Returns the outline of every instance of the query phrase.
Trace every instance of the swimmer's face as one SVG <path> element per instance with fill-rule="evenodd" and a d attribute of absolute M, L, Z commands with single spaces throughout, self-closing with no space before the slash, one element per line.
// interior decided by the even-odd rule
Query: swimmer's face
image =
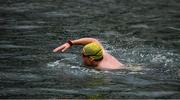
<path fill-rule="evenodd" d="M 91 61 L 90 61 L 89 57 L 85 56 L 82 54 L 83 63 L 86 65 L 91 65 Z"/>

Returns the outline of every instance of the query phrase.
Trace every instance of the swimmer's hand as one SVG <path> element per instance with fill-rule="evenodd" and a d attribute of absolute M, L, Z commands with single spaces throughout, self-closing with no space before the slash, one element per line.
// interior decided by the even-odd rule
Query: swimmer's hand
<path fill-rule="evenodd" d="M 54 49 L 53 52 L 63 52 L 69 48 L 70 48 L 70 44 L 66 43 L 64 43 L 64 44 Z"/>

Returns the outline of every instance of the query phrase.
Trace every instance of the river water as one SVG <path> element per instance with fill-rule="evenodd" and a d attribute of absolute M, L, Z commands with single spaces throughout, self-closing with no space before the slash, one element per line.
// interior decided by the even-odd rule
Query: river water
<path fill-rule="evenodd" d="M 0 83 L 0 98 L 49 98 L 53 99 L 60 98 L 77 98 L 99 99 L 107 98 L 111 99 L 150 98 L 180 98 L 180 14 L 180 0 L 43 0 L 1 0 L 0 3 Z M 99 71 L 92 69 L 90 69 L 83 65 L 81 61 L 81 50 L 82 46 L 74 46 L 65 53 L 53 53 L 52 50 L 69 39 L 77 39 L 83 37 L 91 37 L 99 39 L 107 51 L 127 66 L 126 70 L 108 71 Z"/>

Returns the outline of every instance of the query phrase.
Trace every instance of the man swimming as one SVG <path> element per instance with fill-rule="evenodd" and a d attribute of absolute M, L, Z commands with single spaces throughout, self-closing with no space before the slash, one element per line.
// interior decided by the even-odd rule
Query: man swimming
<path fill-rule="evenodd" d="M 65 51 L 73 45 L 82 45 L 84 46 L 82 50 L 82 55 L 83 63 L 86 65 L 94 67 L 95 69 L 102 70 L 111 70 L 120 69 L 124 68 L 124 65 L 121 63 L 114 57 L 106 52 L 101 44 L 97 39 L 91 38 L 80 38 L 82 39 L 73 40 L 69 40 L 65 43 L 54 49 L 53 52 L 63 52 Z"/>

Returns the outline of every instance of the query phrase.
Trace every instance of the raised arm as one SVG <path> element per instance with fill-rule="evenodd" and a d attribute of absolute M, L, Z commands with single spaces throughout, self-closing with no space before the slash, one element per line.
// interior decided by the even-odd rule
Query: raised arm
<path fill-rule="evenodd" d="M 100 42 L 96 39 L 92 38 L 83 38 L 79 39 L 70 41 L 74 44 L 72 45 L 84 45 L 94 42 Z"/>
<path fill-rule="evenodd" d="M 68 42 L 65 43 L 54 49 L 53 52 L 63 52 L 72 46 L 70 44 L 72 43 L 73 45 L 86 45 L 86 44 L 92 43 L 92 42 L 95 42 L 99 44 L 102 46 L 101 43 L 97 39 L 94 39 L 94 38 L 81 38 L 82 39 L 72 40 L 70 41 L 71 43 L 68 43 Z M 103 48 L 103 47 L 102 47 Z"/>

